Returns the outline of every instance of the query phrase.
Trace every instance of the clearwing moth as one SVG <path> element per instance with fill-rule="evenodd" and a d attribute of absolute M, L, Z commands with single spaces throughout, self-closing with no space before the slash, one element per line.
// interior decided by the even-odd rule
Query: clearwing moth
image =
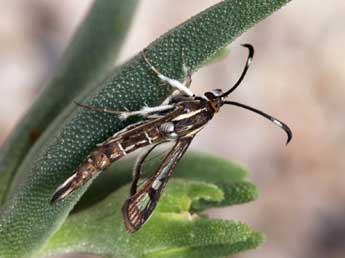
<path fill-rule="evenodd" d="M 88 106 L 83 104 L 76 104 L 92 111 L 109 113 L 117 116 L 121 119 L 125 119 L 131 116 L 143 116 L 143 121 L 130 125 L 97 146 L 75 170 L 72 176 L 67 179 L 56 191 L 51 200 L 52 205 L 67 197 L 93 177 L 108 167 L 113 162 L 120 159 L 130 153 L 146 146 L 151 146 L 144 154 L 139 156 L 133 170 L 133 178 L 129 197 L 125 202 L 122 209 L 126 229 L 130 232 L 134 232 L 141 228 L 148 220 L 152 214 L 169 179 L 176 165 L 188 148 L 196 134 L 201 131 L 204 127 L 224 105 L 237 106 L 254 112 L 268 119 L 287 133 L 287 145 L 293 136 L 289 127 L 279 120 L 259 110 L 237 102 L 226 100 L 229 95 L 239 86 L 246 74 L 254 54 L 254 48 L 248 44 L 243 45 L 249 52 L 245 67 L 238 81 L 226 92 L 216 89 L 206 93 L 202 96 L 196 96 L 189 88 L 192 81 L 190 71 L 184 62 L 184 49 L 182 49 L 182 69 L 187 79 L 182 84 L 179 80 L 172 79 L 160 73 L 158 69 L 152 65 L 147 56 L 147 51 L 143 51 L 143 57 L 150 70 L 156 74 L 162 82 L 174 88 L 175 92 L 164 101 L 161 105 L 153 107 L 145 107 L 137 111 L 117 111 L 101 108 Z M 144 161 L 155 147 L 166 142 L 174 142 L 173 146 L 153 175 L 145 180 L 138 191 L 138 185 Z"/>

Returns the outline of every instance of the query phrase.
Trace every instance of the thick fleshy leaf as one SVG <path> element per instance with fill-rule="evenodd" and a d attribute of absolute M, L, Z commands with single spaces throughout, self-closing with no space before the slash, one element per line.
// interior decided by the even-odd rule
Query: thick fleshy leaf
<path fill-rule="evenodd" d="M 207 60 L 207 61 L 206 65 L 210 65 L 211 64 L 216 63 L 224 59 L 229 55 L 230 51 L 228 47 L 225 47 L 217 51 L 211 59 Z"/>
<path fill-rule="evenodd" d="M 86 88 L 97 86 L 97 82 L 103 79 L 115 65 L 115 61 L 128 30 L 133 13 L 137 4 L 137 0 L 129 0 L 125 1 L 113 0 L 96 0 L 89 13 L 72 40 L 55 75 L 31 108 L 1 148 L 0 153 L 0 206 L 4 201 L 8 190 L 18 168 L 28 152 L 33 145 L 49 125 L 64 108 Z"/>
<path fill-rule="evenodd" d="M 257 196 L 256 186 L 248 182 L 242 182 L 236 181 L 238 182 L 230 182 L 216 183 L 217 185 L 222 191 L 224 195 L 224 199 L 218 203 L 211 202 L 207 200 L 202 200 L 193 205 L 192 210 L 197 211 L 205 210 L 205 209 L 213 207 L 223 207 L 231 205 L 239 204 L 244 203 L 255 200 Z"/>
<path fill-rule="evenodd" d="M 93 253 L 105 257 L 121 257 L 125 258 L 152 257 L 208 257 L 224 257 L 247 249 L 254 248 L 263 241 L 262 235 L 254 231 L 248 226 L 239 222 L 205 219 L 189 212 L 192 207 L 202 200 L 215 203 L 222 201 L 224 197 L 222 190 L 215 185 L 198 181 L 184 180 L 172 180 L 163 195 L 152 218 L 137 232 L 133 234 L 127 233 L 124 227 L 121 211 L 121 205 L 128 196 L 128 186 L 121 188 L 96 205 L 69 217 L 62 227 L 43 250 L 41 255 L 51 255 L 74 252 L 84 252 Z"/>
<path fill-rule="evenodd" d="M 15 181 L 7 199 L 0 211 L 0 256 L 13 258 L 34 255 L 54 232 L 58 229 L 89 184 L 83 187 L 72 196 L 58 205 L 51 206 L 49 202 L 55 189 L 65 180 L 96 145 L 133 120 L 121 121 L 108 114 L 91 112 L 87 110 L 69 106 L 49 127 L 44 136 L 39 139 L 21 165 Z M 187 21 L 164 35 L 148 47 L 148 55 L 152 63 L 168 76 L 177 79 L 183 79 L 181 52 L 182 45 L 186 50 L 187 65 L 194 71 L 217 52 L 245 30 L 288 2 L 288 0 L 265 1 L 259 0 L 228 0 L 219 3 Z M 83 94 L 84 102 L 89 105 L 119 110 L 127 109 L 132 110 L 138 110 L 145 104 L 152 106 L 159 104 L 172 91 L 162 84 L 144 61 L 140 53 L 116 71 L 95 90 Z"/>

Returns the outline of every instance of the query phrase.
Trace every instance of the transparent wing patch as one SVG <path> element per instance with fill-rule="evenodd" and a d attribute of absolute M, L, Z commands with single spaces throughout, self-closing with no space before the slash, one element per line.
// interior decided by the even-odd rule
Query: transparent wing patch
<path fill-rule="evenodd" d="M 139 179 L 142 173 L 142 166 L 145 160 L 148 156 L 157 146 L 153 146 L 148 152 L 141 157 L 135 167 L 133 176 L 133 180 L 131 188 L 131 197 L 127 199 L 122 208 L 122 211 L 126 227 L 129 232 L 135 232 L 149 219 L 158 202 L 162 192 L 172 173 L 177 163 L 181 158 L 189 146 L 193 138 L 194 137 L 185 137 L 177 140 L 175 144 L 171 149 L 159 166 L 155 173 L 141 184 L 138 189 Z"/>

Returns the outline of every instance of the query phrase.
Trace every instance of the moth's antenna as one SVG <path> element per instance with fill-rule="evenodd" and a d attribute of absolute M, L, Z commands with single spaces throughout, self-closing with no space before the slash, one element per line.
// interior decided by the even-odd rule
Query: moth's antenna
<path fill-rule="evenodd" d="M 254 48 L 252 45 L 248 44 L 242 44 L 242 46 L 248 48 L 249 52 L 246 64 L 242 73 L 240 77 L 236 83 L 227 91 L 223 94 L 222 93 L 221 97 L 226 97 L 234 91 L 241 83 L 246 74 L 247 71 L 250 65 L 254 55 Z"/>
<path fill-rule="evenodd" d="M 229 101 L 225 101 L 222 103 L 230 105 L 238 106 L 256 113 L 264 117 L 269 120 L 282 129 L 286 132 L 287 136 L 287 140 L 286 145 L 291 141 L 293 135 L 291 130 L 286 124 L 275 118 L 259 110 L 243 104 L 237 102 Z"/>

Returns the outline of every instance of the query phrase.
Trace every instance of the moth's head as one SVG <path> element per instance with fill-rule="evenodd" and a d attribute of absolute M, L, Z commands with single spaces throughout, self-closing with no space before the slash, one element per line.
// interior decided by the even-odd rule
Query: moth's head
<path fill-rule="evenodd" d="M 210 107 L 214 112 L 218 112 L 221 106 L 225 105 L 224 104 L 236 106 L 249 110 L 260 115 L 269 120 L 279 127 L 285 131 L 288 137 L 287 140 L 287 144 L 292 138 L 292 133 L 290 128 L 285 124 L 279 120 L 259 110 L 243 104 L 237 102 L 231 101 L 227 101 L 226 98 L 240 85 L 242 81 L 245 76 L 251 62 L 254 54 L 254 47 L 248 44 L 241 45 L 247 48 L 249 52 L 246 64 L 242 73 L 240 77 L 236 83 L 228 90 L 224 92 L 222 90 L 218 89 L 213 90 L 204 94 L 204 98 L 208 101 Z"/>
<path fill-rule="evenodd" d="M 223 104 L 223 91 L 220 89 L 215 89 L 209 92 L 206 92 L 204 95 L 205 97 L 208 101 L 210 105 L 210 106 L 214 112 L 218 112 L 220 108 Z"/>

